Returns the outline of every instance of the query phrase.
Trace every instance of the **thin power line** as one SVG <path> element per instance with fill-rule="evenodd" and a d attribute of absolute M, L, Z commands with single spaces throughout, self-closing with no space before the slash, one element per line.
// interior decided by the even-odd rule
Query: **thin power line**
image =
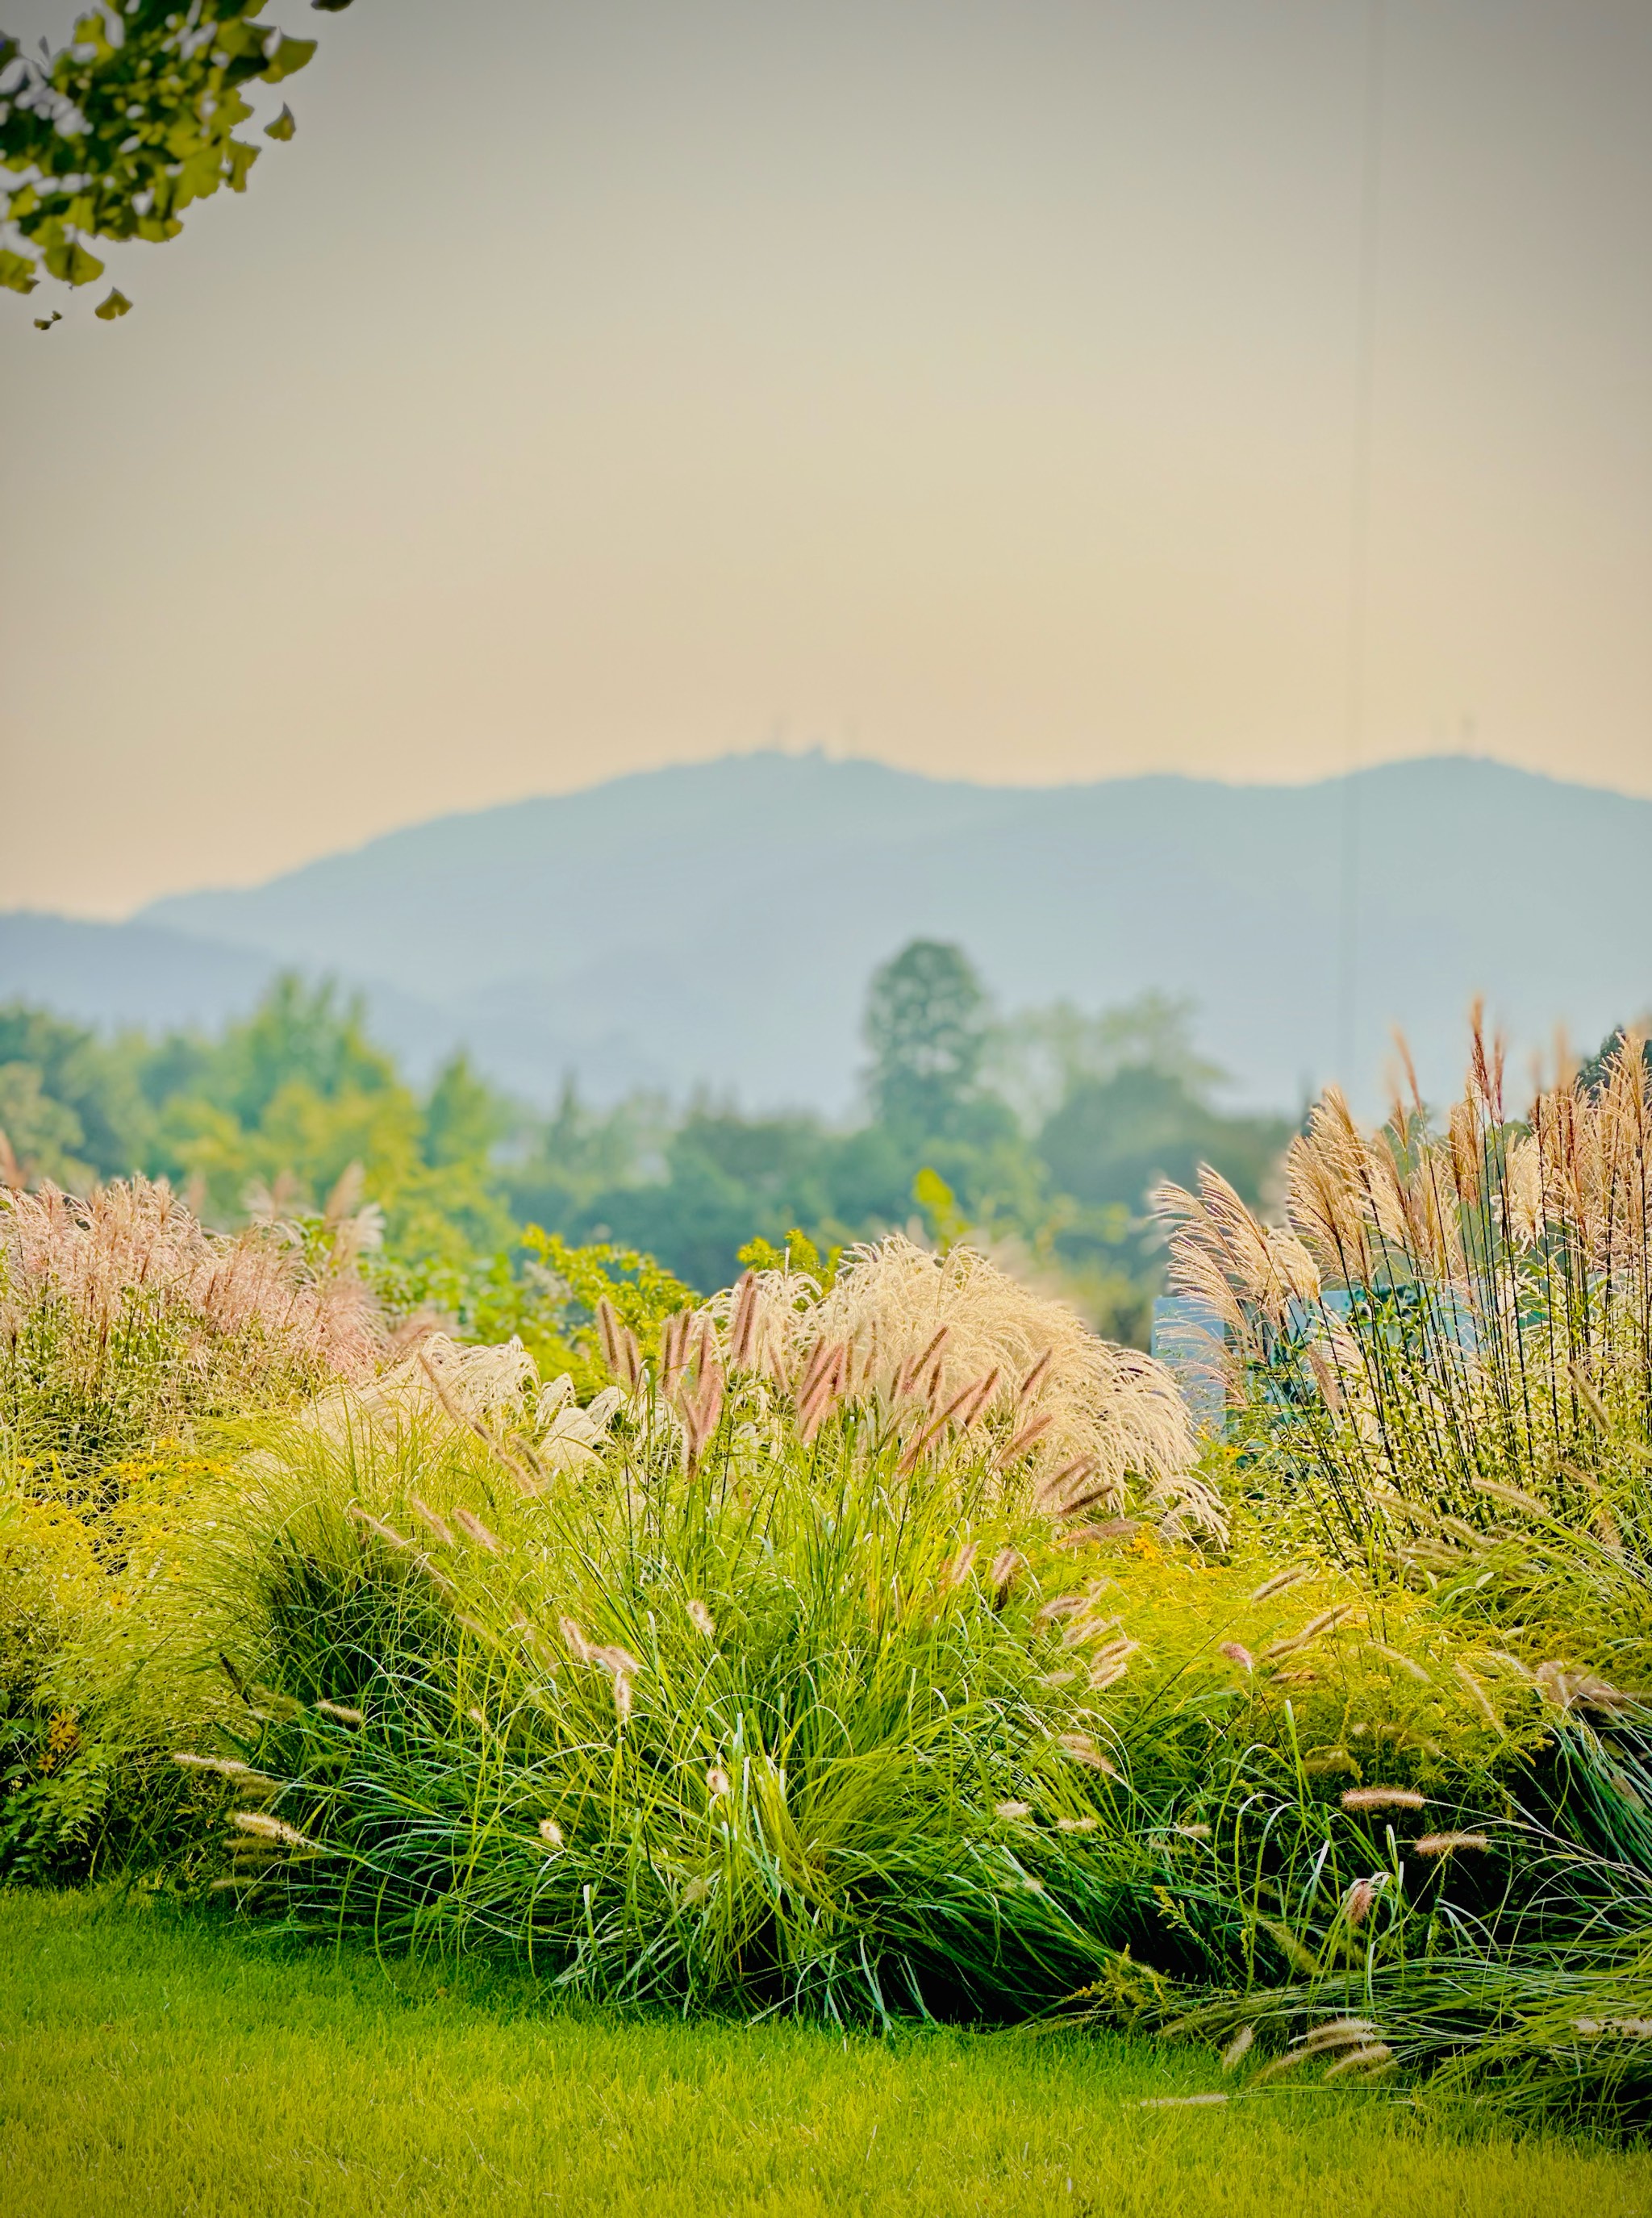
<path fill-rule="evenodd" d="M 1364 72 L 1363 135 L 1357 282 L 1355 389 L 1351 488 L 1351 524 L 1337 1019 L 1337 1076 L 1345 1087 L 1354 1083 L 1357 1037 L 1360 852 L 1359 791 L 1357 775 L 1363 765 L 1365 736 L 1370 554 L 1370 497 L 1375 386 L 1375 332 L 1385 69 L 1386 0 L 1368 0 Z"/>

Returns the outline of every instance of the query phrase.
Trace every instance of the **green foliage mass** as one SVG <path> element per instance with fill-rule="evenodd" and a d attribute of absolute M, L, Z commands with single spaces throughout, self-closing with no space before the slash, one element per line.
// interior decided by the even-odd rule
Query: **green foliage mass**
<path fill-rule="evenodd" d="M 365 1033 L 361 1009 L 326 982 L 311 986 L 289 975 L 277 979 L 257 1009 L 214 1038 L 178 1032 L 154 1043 L 134 1033 L 102 1042 L 84 1028 L 20 1005 L 0 1010 L 0 1124 L 26 1185 L 51 1180 L 71 1188 L 135 1171 L 171 1180 L 210 1224 L 228 1228 L 255 1214 L 292 1217 L 320 1211 L 343 1180 L 382 1212 L 388 1247 L 403 1266 L 462 1270 L 510 1248 L 514 1232 L 494 1151 L 512 1121 L 509 1109 L 479 1080 L 463 1054 L 451 1058 L 421 1099 Z"/>
<path fill-rule="evenodd" d="M 597 1175 L 557 1177 L 556 1157 L 593 1164 L 603 1122 L 565 1100 L 556 1139 L 506 1176 L 516 1210 L 575 1238 L 616 1237 L 658 1255 L 692 1284 L 724 1282 L 743 1243 L 755 1235 L 774 1248 L 797 1226 L 824 1249 L 917 1219 L 931 1239 L 947 1240 L 966 1224 L 1030 1253 L 1102 1330 L 1143 1344 L 1162 1267 L 1146 1198 L 1158 1182 L 1210 1160 L 1250 1199 L 1260 1199 L 1290 1133 L 1287 1119 L 1222 1112 L 1212 1098 L 1220 1075 L 1191 1051 L 1187 1008 L 1151 994 L 1128 1009 L 1088 1019 L 1065 1004 L 997 1021 L 984 989 L 959 949 L 918 941 L 880 969 L 870 988 L 866 1020 L 868 1124 L 837 1131 L 807 1116 L 753 1118 L 700 1104 L 624 1158 L 622 1140 Z M 630 1132 L 641 1131 L 636 1107 L 626 1106 Z"/>
<path fill-rule="evenodd" d="M 661 1322 L 698 1299 L 692 1289 L 647 1254 L 608 1242 L 574 1245 L 535 1224 L 524 1231 L 519 1254 L 452 1281 L 429 1274 L 419 1286 L 424 1305 L 444 1308 L 456 1316 L 470 1337 L 494 1344 L 510 1336 L 519 1339 L 546 1378 L 568 1372 L 581 1400 L 606 1383 L 608 1374 L 599 1352 L 596 1318 L 604 1302 L 635 1333 L 648 1360 L 656 1358 Z M 404 1292 L 399 1304 L 404 1310 L 413 1306 Z M 379 1287 L 388 1289 L 387 1274 L 380 1273 Z"/>
<path fill-rule="evenodd" d="M 78 1119 L 67 1105 L 47 1094 L 38 1066 L 25 1062 L 0 1063 L 0 1131 L 4 1131 L 9 1153 L 4 1167 L 10 1183 L 20 1186 L 49 1180 L 66 1187 L 88 1184 L 96 1176 L 91 1167 L 70 1152 L 82 1143 L 84 1134 Z"/>
<path fill-rule="evenodd" d="M 59 1176 L 51 1163 L 84 1164 L 96 1178 L 116 1177 L 140 1166 L 150 1130 L 151 1109 L 140 1084 L 140 1059 L 131 1043 L 105 1044 L 85 1028 L 18 1003 L 0 1008 L 0 1069 L 9 1074 L 0 1089 L 0 1122 L 31 1185 L 48 1177 L 65 1186 L 76 1182 Z"/>
<path fill-rule="evenodd" d="M 1109 1264 L 1139 1285 L 1152 1280 L 1158 1234 L 1142 1211 L 1142 1198 L 1166 1179 L 1182 1186 L 1192 1183 L 1201 1165 L 1210 1164 L 1249 1199 L 1266 1193 L 1292 1132 L 1285 1118 L 1225 1116 L 1174 1069 L 1132 1063 L 1103 1077 L 1077 1077 L 1040 1131 L 1037 1150 L 1054 1191 L 1071 1199 L 1052 1243 L 1057 1255 L 1075 1267 Z"/>
<path fill-rule="evenodd" d="M 102 0 L 76 20 L 72 40 L 42 64 L 24 54 L 14 38 L 0 37 L 0 172 L 15 180 L 0 188 L 0 285 L 26 294 L 46 276 L 75 288 L 100 277 L 105 266 L 84 240 L 165 242 L 180 232 L 184 210 L 223 186 L 241 193 L 260 148 L 236 132 L 253 116 L 243 90 L 254 83 L 279 84 L 309 63 L 316 45 L 258 22 L 264 0 L 197 0 L 186 9 L 170 0 Z M 96 312 L 109 321 L 131 305 L 113 291 Z M 292 136 L 291 115 L 286 108 L 265 133 L 277 140 Z M 336 11 L 350 0 L 314 0 Z"/>
<path fill-rule="evenodd" d="M 691 1282 L 708 1287 L 729 1280 L 738 1250 L 755 1234 L 777 1239 L 795 1223 L 807 1224 L 819 1239 L 834 1245 L 905 1219 L 912 1214 L 911 1181 L 922 1157 L 880 1125 L 842 1135 L 827 1131 L 817 1119 L 800 1115 L 763 1119 L 694 1106 L 665 1143 L 660 1177 L 599 1188 L 562 1220 L 574 1236 L 612 1236 L 659 1255 Z"/>
<path fill-rule="evenodd" d="M 1146 1199 L 1159 1177 L 1184 1175 L 1195 1157 L 1214 1162 L 1249 1197 L 1259 1194 L 1288 1133 L 1283 1119 L 1223 1114 L 1211 1100 L 1217 1075 L 1191 1053 L 1186 1010 L 1155 998 L 1090 1019 L 1063 1005 L 997 1023 L 981 984 L 958 949 L 919 942 L 882 968 L 868 1001 L 870 1120 L 842 1130 L 806 1113 L 751 1114 L 700 1100 L 679 1110 L 644 1094 L 599 1111 L 568 1087 L 548 1118 L 500 1098 L 460 1054 L 419 1094 L 367 1036 L 360 1007 L 328 985 L 279 978 L 258 1007 L 213 1039 L 189 1033 L 102 1041 L 84 1028 L 21 1006 L 0 1011 L 0 1124 L 23 1182 L 78 1186 L 134 1170 L 172 1180 L 217 1226 L 235 1224 L 250 1211 L 319 1218 L 343 1180 L 382 1214 L 383 1248 L 369 1267 L 394 1314 L 432 1303 L 471 1332 L 493 1331 L 511 1317 L 531 1346 L 546 1335 L 543 1256 L 524 1235 L 536 1226 L 565 1243 L 652 1255 L 681 1284 L 705 1289 L 729 1283 L 754 1238 L 778 1249 L 797 1228 L 823 1252 L 918 1220 L 930 1238 L 947 1242 L 969 1226 L 1034 1256 L 1094 1322 L 1115 1336 L 1143 1341 L 1160 1267 Z"/>

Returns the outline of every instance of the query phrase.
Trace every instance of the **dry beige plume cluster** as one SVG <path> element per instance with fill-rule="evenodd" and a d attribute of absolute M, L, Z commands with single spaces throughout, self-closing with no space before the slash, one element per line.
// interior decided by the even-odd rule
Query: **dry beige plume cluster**
<path fill-rule="evenodd" d="M 642 1395 L 679 1428 L 690 1462 L 704 1453 L 731 1391 L 764 1392 L 773 1410 L 810 1441 L 835 1409 L 873 1403 L 912 1471 L 971 1438 L 1008 1482 L 1025 1486 L 1055 1516 L 1124 1509 L 1134 1485 L 1170 1532 L 1222 1533 L 1221 1503 L 1193 1472 L 1196 1449 L 1186 1409 L 1171 1374 L 1145 1354 L 1102 1341 L 1065 1305 L 1038 1295 L 966 1246 L 939 1258 L 898 1235 L 849 1251 L 830 1289 L 798 1273 L 750 1273 L 705 1305 L 667 1320 L 651 1377 L 635 1337 L 605 1304 L 597 1320 L 605 1357 L 618 1383 L 581 1409 L 567 1375 L 543 1385 L 522 1343 L 469 1348 L 432 1332 L 386 1368 L 384 1339 L 366 1287 L 353 1270 L 308 1271 L 278 1224 L 258 1223 L 233 1237 L 208 1232 L 165 1185 L 140 1179 L 109 1184 L 78 1201 L 52 1187 L 0 1193 L 0 1317 L 48 1299 L 63 1301 L 97 1333 L 140 1304 L 183 1317 L 202 1344 L 241 1344 L 256 1370 L 276 1360 L 331 1378 L 306 1422 L 330 1433 L 432 1416 L 480 1434 L 532 1487 L 551 1471 L 579 1472 L 599 1459 L 616 1410 Z"/>
<path fill-rule="evenodd" d="M 667 1321 L 655 1387 L 680 1422 L 691 1461 L 705 1450 L 730 1392 L 750 1381 L 780 1405 L 806 1443 L 837 1409 L 870 1404 L 901 1440 L 903 1470 L 941 1458 L 971 1435 L 1009 1483 L 1024 1484 L 1053 1515 L 1124 1509 L 1134 1484 L 1169 1532 L 1220 1534 L 1226 1525 L 1220 1502 L 1193 1471 L 1197 1451 L 1187 1409 L 1171 1373 L 1147 1355 L 1102 1341 L 1064 1304 L 1038 1295 L 967 1246 L 940 1258 L 897 1234 L 848 1250 L 829 1289 L 796 1272 L 751 1273 L 704 1307 Z M 608 1312 L 600 1321 L 606 1359 L 631 1393 L 649 1386 L 636 1338 Z"/>
<path fill-rule="evenodd" d="M 213 1343 L 247 1342 L 282 1362 L 357 1379 L 370 1378 L 382 1353 L 376 1317 L 365 1287 L 354 1273 L 320 1274 L 307 1269 L 277 1227 L 258 1224 L 231 1237 L 205 1230 L 165 1182 L 137 1177 L 102 1186 L 80 1200 L 48 1184 L 34 1193 L 11 1187 L 0 1193 L 0 1321 L 12 1325 L 32 1309 L 55 1300 L 102 1335 L 140 1304 L 187 1323 L 204 1361 Z"/>
<path fill-rule="evenodd" d="M 1196 1194 L 1167 1185 L 1156 1199 L 1171 1234 L 1170 1274 L 1174 1289 L 1208 1303 L 1221 1319 L 1238 1358 L 1257 1357 L 1294 1310 L 1313 1309 L 1317 1336 L 1305 1352 L 1333 1411 L 1363 1393 L 1362 1349 L 1337 1314 L 1321 1304 L 1325 1290 L 1397 1283 L 1432 1288 L 1444 1299 L 1438 1313 L 1465 1322 L 1449 1335 L 1450 1360 L 1469 1382 L 1516 1354 L 1541 1360 L 1545 1379 L 1563 1378 L 1567 1394 L 1594 1398 L 1590 1379 L 1609 1370 L 1624 1329 L 1640 1344 L 1652 1305 L 1652 1095 L 1641 1037 L 1626 1034 L 1593 1091 L 1568 1075 L 1515 1117 L 1506 1102 L 1502 1050 L 1487 1043 L 1475 1008 L 1467 1083 L 1441 1131 L 1432 1128 L 1407 1054 L 1407 1097 L 1396 1096 L 1382 1131 L 1362 1132 L 1338 1089 L 1328 1088 L 1286 1157 L 1286 1224 L 1264 1225 L 1216 1172 L 1202 1169 Z"/>
<path fill-rule="evenodd" d="M 439 1331 L 421 1335 L 413 1350 L 371 1380 L 342 1383 L 315 1400 L 305 1419 L 314 1428 L 338 1435 L 365 1427 L 392 1430 L 410 1420 L 475 1433 L 512 1469 L 525 1491 L 533 1491 L 550 1472 L 579 1473 L 599 1459 L 612 1418 L 626 1397 L 622 1388 L 610 1386 L 582 1409 L 575 1401 L 573 1379 L 567 1372 L 542 1385 L 535 1361 L 519 1337 L 494 1345 L 462 1345 Z"/>

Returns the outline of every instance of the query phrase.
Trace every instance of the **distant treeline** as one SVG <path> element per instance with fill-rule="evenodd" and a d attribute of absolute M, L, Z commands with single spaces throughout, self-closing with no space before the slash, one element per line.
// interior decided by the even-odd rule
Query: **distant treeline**
<path fill-rule="evenodd" d="M 1264 1199 L 1293 1124 L 1284 1117 L 1227 1113 L 1215 1104 L 1222 1075 L 1193 1051 L 1189 1008 L 1156 995 L 1096 1015 L 1061 1004 L 1000 1018 L 964 953 L 946 943 L 914 941 L 874 974 L 866 1001 L 862 1120 L 844 1129 L 804 1112 L 753 1115 L 705 1098 L 682 1106 L 643 1094 L 604 1109 L 583 1102 L 573 1081 L 548 1119 L 494 1091 L 459 1053 L 421 1094 L 366 1035 L 361 1009 L 330 985 L 282 976 L 252 1013 L 217 1034 L 101 1037 L 49 1013 L 20 1005 L 0 1008 L 0 1177 L 75 1188 L 136 1170 L 172 1180 L 211 1223 L 324 1211 L 331 1196 L 374 1203 L 383 1215 L 383 1262 L 407 1288 L 463 1305 L 457 1289 L 486 1261 L 496 1273 L 531 1224 L 574 1242 L 611 1241 L 652 1254 L 689 1285 L 709 1290 L 735 1275 L 742 1248 L 802 1232 L 822 1253 L 916 1219 L 937 1239 L 972 1229 L 1022 1250 L 1100 1326 L 1122 1338 L 1142 1337 L 1159 1267 L 1146 1197 L 1162 1177 L 1188 1182 L 1201 1161 L 1214 1163 L 1250 1200 Z"/>

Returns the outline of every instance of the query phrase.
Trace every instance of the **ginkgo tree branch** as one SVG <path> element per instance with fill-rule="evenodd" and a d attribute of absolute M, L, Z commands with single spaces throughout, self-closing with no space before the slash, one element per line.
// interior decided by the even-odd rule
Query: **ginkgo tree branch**
<path fill-rule="evenodd" d="M 226 186 L 242 192 L 260 146 L 236 133 L 254 116 L 242 90 L 256 82 L 277 84 L 309 63 L 317 44 L 258 22 L 265 0 L 101 0 L 77 20 L 71 43 L 35 60 L 13 38 L 0 34 L 0 286 L 26 295 L 46 276 L 74 288 L 94 282 L 105 270 L 88 240 L 164 242 L 178 234 L 187 207 Z M 276 141 L 293 136 L 292 114 L 286 107 L 264 133 Z M 113 290 L 96 312 L 110 320 L 131 304 Z M 310 0 L 324 12 L 340 12 L 351 0 Z"/>

